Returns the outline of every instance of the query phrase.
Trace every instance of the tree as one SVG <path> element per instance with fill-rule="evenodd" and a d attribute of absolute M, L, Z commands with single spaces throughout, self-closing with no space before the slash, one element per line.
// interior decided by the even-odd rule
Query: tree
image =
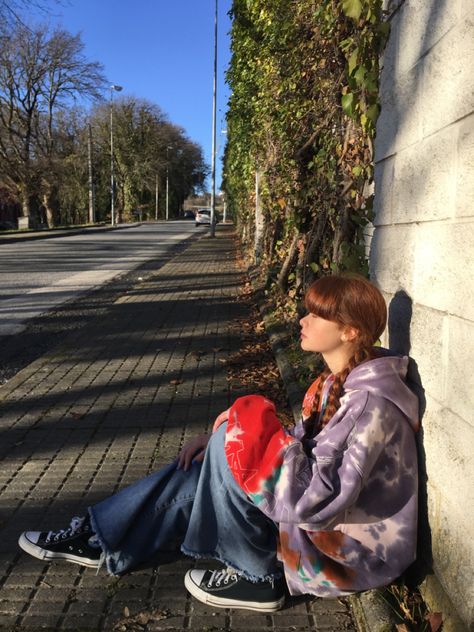
<path fill-rule="evenodd" d="M 0 169 L 7 183 L 17 194 L 21 202 L 24 216 L 30 216 L 32 194 L 42 195 L 49 226 L 55 224 L 55 211 L 53 200 L 55 193 L 55 171 L 57 166 L 55 117 L 57 113 L 71 104 L 76 97 L 98 99 L 105 83 L 101 64 L 88 62 L 83 55 L 83 45 L 79 35 L 74 36 L 59 28 L 50 33 L 47 27 L 42 26 L 32 29 L 18 23 L 11 33 L 2 32 L 0 46 Z"/>
<path fill-rule="evenodd" d="M 165 189 L 167 171 L 170 188 L 170 198 L 173 202 L 172 207 L 177 210 L 188 195 L 203 186 L 208 170 L 204 160 L 201 148 L 187 138 L 183 129 L 169 122 L 159 106 L 144 99 L 128 96 L 116 100 L 114 104 L 114 165 L 117 188 L 117 220 L 132 219 L 134 211 L 138 208 L 148 210 L 150 215 L 154 217 L 154 199 L 157 180 L 161 191 Z M 91 116 L 95 144 L 101 148 L 101 157 L 97 165 L 98 177 L 101 183 L 101 190 L 98 190 L 98 205 L 109 199 L 108 181 L 110 165 L 103 157 L 109 155 L 110 148 L 109 105 L 103 104 L 95 109 Z"/>
<path fill-rule="evenodd" d="M 44 13 L 48 13 L 50 8 L 47 3 L 40 0 L 0 0 L 0 23 L 12 25 L 19 23 L 22 23 L 22 13 L 27 10 L 35 9 Z M 52 0 L 57 4 L 62 4 L 62 0 Z"/>

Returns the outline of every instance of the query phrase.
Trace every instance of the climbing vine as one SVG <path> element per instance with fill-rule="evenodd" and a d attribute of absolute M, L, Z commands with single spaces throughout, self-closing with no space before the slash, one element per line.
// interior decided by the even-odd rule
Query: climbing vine
<path fill-rule="evenodd" d="M 340 270 L 368 271 L 364 234 L 372 219 L 373 141 L 379 109 L 378 94 L 379 57 L 388 33 L 388 24 L 384 19 L 380 0 L 233 0 L 232 57 L 227 79 L 232 91 L 227 123 L 228 135 L 224 169 L 224 186 L 232 213 L 249 256 L 257 262 L 269 288 L 277 291 L 291 315 L 308 283 L 317 276 Z"/>

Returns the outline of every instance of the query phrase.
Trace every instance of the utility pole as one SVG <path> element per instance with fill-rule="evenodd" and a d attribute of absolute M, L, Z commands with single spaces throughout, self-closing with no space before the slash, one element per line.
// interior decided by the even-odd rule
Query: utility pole
<path fill-rule="evenodd" d="M 155 221 L 158 220 L 159 199 L 159 178 L 158 173 L 156 173 L 155 182 Z"/>
<path fill-rule="evenodd" d="M 116 224 L 115 217 L 115 189 L 114 166 L 114 147 L 113 124 L 113 95 L 114 91 L 120 92 L 123 88 L 121 86 L 113 84 L 110 87 L 110 159 L 111 163 L 110 167 L 111 187 L 111 222 L 112 226 Z"/>
<path fill-rule="evenodd" d="M 89 223 L 93 224 L 96 220 L 95 213 L 95 195 L 93 179 L 92 147 L 92 130 L 90 122 L 88 124 L 88 170 L 89 192 Z"/>
<path fill-rule="evenodd" d="M 174 147 L 170 145 L 166 147 L 166 220 L 170 219 L 169 218 L 169 150 L 173 148 Z"/>
<path fill-rule="evenodd" d="M 166 173 L 166 220 L 170 219 L 169 218 L 169 171 L 168 166 L 167 164 Z"/>
<path fill-rule="evenodd" d="M 215 181 L 216 171 L 216 109 L 217 87 L 217 51 L 218 19 L 218 0 L 215 0 L 214 40 L 214 62 L 213 85 L 213 108 L 212 131 L 212 157 L 211 178 L 212 182 L 211 189 L 211 217 L 210 236 L 215 238 L 215 193 L 216 185 Z"/>

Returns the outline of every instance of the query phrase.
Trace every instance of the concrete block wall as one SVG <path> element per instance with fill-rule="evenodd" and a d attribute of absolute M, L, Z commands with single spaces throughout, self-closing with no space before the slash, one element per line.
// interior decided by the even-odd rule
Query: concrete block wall
<path fill-rule="evenodd" d="M 417 364 L 426 401 L 422 438 L 427 478 L 428 514 L 432 545 L 434 575 L 429 575 L 423 584 L 424 596 L 433 610 L 442 610 L 445 617 L 444 632 L 474 628 L 474 183 L 474 0 L 406 0 L 391 7 L 391 34 L 382 60 L 381 89 L 382 108 L 378 123 L 375 147 L 375 222 L 370 238 L 371 276 L 383 291 L 389 305 L 395 308 L 401 295 L 404 299 L 397 309 L 391 309 L 391 322 L 384 342 L 410 354 Z"/>

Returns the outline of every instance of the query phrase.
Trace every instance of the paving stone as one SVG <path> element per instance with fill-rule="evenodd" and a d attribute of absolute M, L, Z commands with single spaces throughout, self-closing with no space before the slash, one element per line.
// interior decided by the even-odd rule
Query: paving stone
<path fill-rule="evenodd" d="M 16 629 L 15 625 L 17 620 L 17 616 L 16 615 L 8 614 L 2 614 L 0 618 L 0 630 L 4 630 L 10 632 L 14 629 Z"/>
<path fill-rule="evenodd" d="M 38 614 L 32 613 L 28 613 L 22 618 L 21 625 L 21 629 L 30 630 L 37 630 L 41 629 L 52 630 L 58 629 L 58 625 L 60 617 L 60 615 L 53 613 L 54 614 L 42 613 Z"/>
<path fill-rule="evenodd" d="M 230 621 L 231 629 L 245 630 L 245 632 L 250 629 L 273 629 L 272 617 L 265 614 L 259 614 L 250 612 L 230 610 Z M 308 622 L 306 619 L 306 625 Z"/>
<path fill-rule="evenodd" d="M 67 630 L 71 632 L 96 632 L 101 629 L 101 626 L 102 614 L 86 612 L 88 613 L 69 615 L 65 615 L 60 625 L 53 629 L 58 630 Z M 112 630 L 112 628 L 102 628 L 104 630 Z"/>

